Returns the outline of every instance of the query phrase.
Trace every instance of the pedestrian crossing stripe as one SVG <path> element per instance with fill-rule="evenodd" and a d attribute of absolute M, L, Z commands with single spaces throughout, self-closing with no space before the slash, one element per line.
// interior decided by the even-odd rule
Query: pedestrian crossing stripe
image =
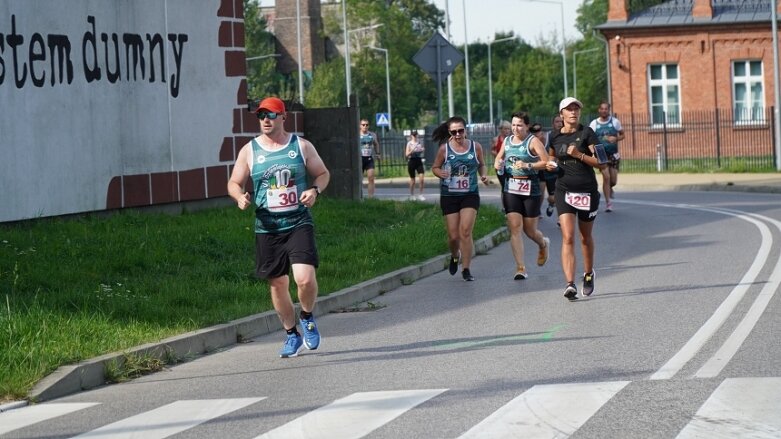
<path fill-rule="evenodd" d="M 477 438 L 565 438 L 575 433 L 609 401 L 628 385 L 629 381 L 574 383 L 533 386 L 492 413 L 461 435 L 460 439 Z M 727 378 L 717 387 L 678 435 L 677 439 L 751 437 L 760 439 L 781 438 L 781 377 L 761 378 Z M 449 389 L 418 389 L 354 393 L 311 411 L 263 434 L 257 438 L 362 438 L 421 404 L 444 393 Z M 81 434 L 77 438 L 132 438 L 159 439 L 166 438 L 261 401 L 267 397 L 224 399 L 180 400 L 118 421 Z M 100 403 L 43 403 L 0 413 L 0 435 L 49 420 L 59 422 L 55 418 L 75 413 Z M 258 434 L 269 426 L 257 425 Z"/>
<path fill-rule="evenodd" d="M 414 407 L 443 392 L 448 389 L 429 389 L 425 390 L 412 390 L 365 392 L 356 393 L 313 411 L 258 437 L 258 439 L 312 439 L 325 438 L 356 439 L 364 436 L 383 425 L 391 421 Z"/>
<path fill-rule="evenodd" d="M 96 405 L 99 403 L 49 403 L 29 406 L 0 413 L 0 434 L 6 433 L 53 418 L 61 416 Z"/>
<path fill-rule="evenodd" d="M 488 437 L 495 439 L 530 438 L 528 439 L 567 437 L 576 431 L 601 407 L 630 382 L 616 382 L 539 385 L 533 387 L 505 405 L 461 436 L 460 439 L 484 438 Z"/>
<path fill-rule="evenodd" d="M 186 430 L 205 422 L 265 399 L 266 398 L 255 398 L 218 399 L 202 400 L 181 400 L 135 416 L 130 417 L 80 435 L 76 438 L 119 439 L 127 439 L 143 437 L 145 439 L 161 439 Z"/>

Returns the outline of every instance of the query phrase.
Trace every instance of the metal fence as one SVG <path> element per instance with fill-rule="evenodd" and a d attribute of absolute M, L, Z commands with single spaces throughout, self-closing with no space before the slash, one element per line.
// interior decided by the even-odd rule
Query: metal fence
<path fill-rule="evenodd" d="M 716 109 L 705 111 L 689 111 L 654 119 L 648 113 L 637 113 L 617 115 L 624 129 L 625 139 L 619 143 L 622 172 L 773 172 L 775 161 L 773 110 L 772 106 L 750 118 L 737 114 L 731 109 Z M 379 135 L 383 153 L 376 166 L 378 176 L 407 176 L 405 153 L 408 137 L 399 132 L 387 132 Z M 490 157 L 490 150 L 496 134 L 489 129 L 477 129 L 468 136 L 482 145 L 485 158 Z M 420 139 L 425 147 L 425 163 L 428 171 L 438 149 L 431 138 L 433 127 L 427 127 Z M 548 131 L 552 116 L 532 116 L 531 121 L 539 121 Z M 586 124 L 597 115 L 583 115 L 582 119 Z"/>

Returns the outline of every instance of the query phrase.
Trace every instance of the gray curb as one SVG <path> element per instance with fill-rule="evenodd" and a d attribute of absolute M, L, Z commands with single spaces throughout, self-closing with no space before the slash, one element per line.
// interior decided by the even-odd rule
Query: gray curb
<path fill-rule="evenodd" d="M 155 343 L 150 343 L 125 351 L 108 354 L 73 365 L 63 366 L 37 383 L 28 395 L 29 400 L 39 402 L 53 399 L 106 384 L 106 368 L 112 364 L 121 365 L 127 356 L 150 357 L 166 362 L 171 358 L 190 358 L 217 350 L 256 337 L 283 329 L 276 314 L 273 310 L 214 326 L 168 338 Z M 319 298 L 317 302 L 317 312 L 322 315 L 367 301 L 382 294 L 444 270 L 450 254 L 444 254 L 415 265 L 406 267 Z M 509 232 L 505 226 L 474 242 L 475 253 L 479 255 L 509 239 Z M 0 412 L 26 405 L 26 401 L 19 401 L 0 406 Z"/>

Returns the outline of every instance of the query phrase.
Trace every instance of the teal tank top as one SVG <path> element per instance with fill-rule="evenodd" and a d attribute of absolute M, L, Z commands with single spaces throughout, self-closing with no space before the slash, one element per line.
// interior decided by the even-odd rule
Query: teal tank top
<path fill-rule="evenodd" d="M 618 145 L 615 143 L 608 143 L 605 138 L 609 135 L 612 136 L 617 136 L 618 132 L 613 123 L 613 117 L 611 116 L 609 120 L 603 124 L 597 118 L 595 122 L 596 127 L 595 132 L 601 143 L 604 145 L 606 153 L 611 154 L 615 154 L 618 150 Z"/>
<path fill-rule="evenodd" d="M 478 188 L 477 179 L 479 165 L 474 141 L 470 140 L 469 148 L 464 153 L 456 153 L 447 142 L 445 151 L 446 155 L 443 163 L 443 167 L 450 166 L 450 177 L 446 179 L 441 179 L 440 196 L 460 196 L 468 194 L 478 194 Z"/>
<path fill-rule="evenodd" d="M 537 170 L 529 169 L 522 169 L 514 167 L 515 162 L 536 163 L 541 159 L 530 150 L 532 140 L 535 135 L 529 134 L 521 143 L 515 144 L 512 142 L 513 136 L 508 136 L 505 140 L 504 144 L 505 154 L 505 174 L 507 179 L 503 190 L 508 193 L 527 196 L 538 196 L 542 194 L 539 178 L 539 174 Z"/>
<path fill-rule="evenodd" d="M 370 133 L 360 135 L 360 151 L 362 157 L 372 157 L 374 153 L 374 136 Z"/>
<path fill-rule="evenodd" d="M 308 208 L 299 202 L 299 198 L 302 192 L 307 189 L 307 176 L 304 159 L 302 155 L 297 135 L 291 135 L 289 142 L 286 146 L 276 151 L 270 151 L 266 149 L 255 139 L 251 140 L 252 150 L 252 161 L 251 176 L 255 190 L 254 201 L 257 207 L 255 211 L 256 216 L 255 233 L 275 233 L 284 232 L 305 224 L 313 224 L 311 214 Z"/>

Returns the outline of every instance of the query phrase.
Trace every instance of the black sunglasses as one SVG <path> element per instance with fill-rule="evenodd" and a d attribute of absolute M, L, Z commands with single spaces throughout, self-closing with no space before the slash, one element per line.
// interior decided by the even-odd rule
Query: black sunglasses
<path fill-rule="evenodd" d="M 264 120 L 262 119 L 267 118 L 270 120 L 276 120 L 280 113 L 261 111 L 260 111 L 256 113 L 259 120 Z"/>
<path fill-rule="evenodd" d="M 449 131 L 452 136 L 454 136 L 458 134 L 463 134 L 465 133 L 465 129 L 463 128 L 460 129 L 454 130 Z"/>

